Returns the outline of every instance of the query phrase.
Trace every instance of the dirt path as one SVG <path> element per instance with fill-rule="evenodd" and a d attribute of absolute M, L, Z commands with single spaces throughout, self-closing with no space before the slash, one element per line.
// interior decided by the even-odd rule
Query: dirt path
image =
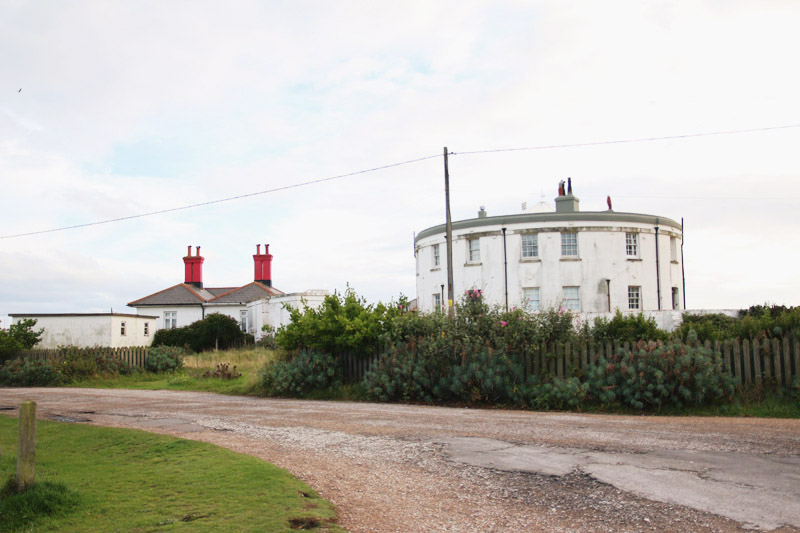
<path fill-rule="evenodd" d="M 38 388 L 34 389 L 0 389 L 0 413 L 14 414 L 13 408 L 26 398 L 38 401 L 40 417 L 108 426 L 135 428 L 210 442 L 259 457 L 290 470 L 338 507 L 342 525 L 353 532 L 476 531 L 740 531 L 743 527 L 800 532 L 800 420 L 646 417 L 542 413 L 357 403 L 339 403 L 249 398 L 184 392 Z"/>

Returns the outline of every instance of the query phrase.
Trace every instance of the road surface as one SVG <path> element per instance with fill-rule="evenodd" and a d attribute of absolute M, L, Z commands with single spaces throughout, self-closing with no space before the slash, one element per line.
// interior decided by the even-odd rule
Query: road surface
<path fill-rule="evenodd" d="M 592 415 L 359 403 L 305 401 L 226 396 L 194 392 L 32 388 L 28 389 L 0 389 L 0 413 L 14 416 L 16 406 L 27 398 L 37 402 L 39 418 L 144 430 L 209 442 L 261 458 L 292 471 L 338 507 L 341 525 L 353 532 L 476 531 L 738 531 L 746 529 L 800 531 L 800 420 Z"/>

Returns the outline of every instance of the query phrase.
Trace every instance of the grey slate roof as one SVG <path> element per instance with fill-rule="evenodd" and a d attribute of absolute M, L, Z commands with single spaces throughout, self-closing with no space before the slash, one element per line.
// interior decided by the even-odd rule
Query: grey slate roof
<path fill-rule="evenodd" d="M 284 293 L 274 288 L 265 286 L 255 281 L 242 287 L 224 288 L 208 288 L 200 289 L 188 284 L 179 284 L 126 304 L 132 307 L 155 306 L 188 305 L 215 304 L 213 303 L 228 304 L 246 303 L 275 295 L 280 295 Z"/>

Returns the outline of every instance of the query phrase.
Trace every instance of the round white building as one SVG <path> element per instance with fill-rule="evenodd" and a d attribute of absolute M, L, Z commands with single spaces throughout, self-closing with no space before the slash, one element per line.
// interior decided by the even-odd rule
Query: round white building
<path fill-rule="evenodd" d="M 579 212 L 579 199 L 561 183 L 554 211 L 543 209 L 541 203 L 533 210 L 519 214 L 489 217 L 482 207 L 477 218 L 452 222 L 454 298 L 458 302 L 468 290 L 480 290 L 487 304 L 510 308 L 523 308 L 531 311 L 562 308 L 583 312 L 604 312 L 616 310 L 651 311 L 683 308 L 682 225 L 666 217 L 612 211 L 610 198 L 608 211 Z M 425 313 L 447 308 L 447 289 L 446 228 L 440 225 L 420 231 L 415 240 L 418 308 Z"/>

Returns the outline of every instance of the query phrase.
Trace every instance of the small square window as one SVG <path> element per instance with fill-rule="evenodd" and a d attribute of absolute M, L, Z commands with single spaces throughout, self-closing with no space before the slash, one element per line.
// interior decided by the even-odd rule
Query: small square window
<path fill-rule="evenodd" d="M 577 233 L 561 233 L 561 256 L 576 257 L 578 256 L 578 250 Z"/>
<path fill-rule="evenodd" d="M 641 310 L 641 286 L 628 286 L 628 309 L 633 310 Z"/>
<path fill-rule="evenodd" d="M 526 311 L 538 311 L 541 309 L 540 302 L 540 292 L 538 287 L 534 288 L 523 288 L 523 295 L 524 307 Z"/>
<path fill-rule="evenodd" d="M 149 322 L 145 322 L 144 325 L 144 336 L 149 336 Z"/>
<path fill-rule="evenodd" d="M 574 287 L 563 287 L 563 307 L 568 310 L 580 311 L 580 300 L 579 287 L 572 286 Z"/>
<path fill-rule="evenodd" d="M 522 236 L 522 258 L 533 258 L 538 257 L 538 234 L 526 234 Z"/>
<path fill-rule="evenodd" d="M 432 247 L 432 267 L 439 267 L 440 265 L 440 245 L 435 243 Z"/>
<path fill-rule="evenodd" d="M 639 257 L 639 234 L 635 232 L 626 232 L 626 256 L 631 257 Z"/>
<path fill-rule="evenodd" d="M 120 332 L 121 336 L 125 336 L 126 334 L 126 322 L 122 321 L 121 323 Z"/>
<path fill-rule="evenodd" d="M 468 257 L 469 262 L 480 262 L 480 240 L 476 238 L 474 239 L 469 239 L 468 243 L 469 249 L 469 253 Z"/>

